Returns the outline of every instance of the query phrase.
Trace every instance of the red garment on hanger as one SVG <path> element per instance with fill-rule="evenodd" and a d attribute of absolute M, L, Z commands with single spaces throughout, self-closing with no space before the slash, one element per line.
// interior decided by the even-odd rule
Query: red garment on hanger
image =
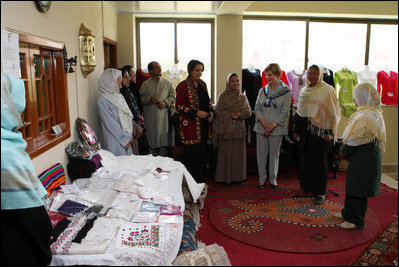
<path fill-rule="evenodd" d="M 398 105 L 398 75 L 396 72 L 390 71 L 390 75 L 384 71 L 379 71 L 377 74 L 377 90 L 381 96 L 381 103 L 387 105 Z"/>
<path fill-rule="evenodd" d="M 280 79 L 281 81 L 288 86 L 288 81 L 286 73 L 283 70 L 280 77 Z M 262 71 L 262 87 L 266 86 L 268 83 L 267 79 L 266 78 L 265 73 L 266 72 Z M 291 103 L 294 103 L 293 97 L 291 95 Z"/>

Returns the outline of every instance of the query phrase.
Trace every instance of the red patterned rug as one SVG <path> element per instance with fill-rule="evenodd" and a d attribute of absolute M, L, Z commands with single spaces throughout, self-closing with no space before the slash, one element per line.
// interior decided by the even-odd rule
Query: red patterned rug
<path fill-rule="evenodd" d="M 313 197 L 291 197 L 272 201 L 257 199 L 228 199 L 216 201 L 211 208 L 209 216 L 211 224 L 218 230 L 230 237 L 241 242 L 271 250 L 295 253 L 323 253 L 340 251 L 366 243 L 377 234 L 380 224 L 378 217 L 373 211 L 369 209 L 366 216 L 366 228 L 362 230 L 351 230 L 343 229 L 338 226 L 342 221 L 333 217 L 334 213 L 339 212 L 343 207 L 342 203 L 327 199 L 322 205 L 313 205 Z"/>
<path fill-rule="evenodd" d="M 348 266 L 398 266 L 398 217 L 394 216 L 392 220 L 387 225 L 383 230 L 377 237 L 367 248 L 363 250 L 361 254 L 354 259 Z"/>

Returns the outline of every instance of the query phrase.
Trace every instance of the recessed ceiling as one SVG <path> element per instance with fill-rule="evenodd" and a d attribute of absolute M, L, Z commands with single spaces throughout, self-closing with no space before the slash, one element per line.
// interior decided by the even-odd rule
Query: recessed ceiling
<path fill-rule="evenodd" d="M 213 15 L 228 14 L 240 14 L 254 2 L 252 1 L 103 1 L 106 3 L 119 13 L 149 14 L 198 14 L 202 15 L 207 14 Z"/>

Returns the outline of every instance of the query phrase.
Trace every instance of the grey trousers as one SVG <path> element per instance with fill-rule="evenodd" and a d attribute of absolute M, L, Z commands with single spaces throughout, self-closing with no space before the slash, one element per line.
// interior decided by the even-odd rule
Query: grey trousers
<path fill-rule="evenodd" d="M 280 149 L 282 141 L 283 135 L 271 136 L 266 136 L 257 133 L 256 136 L 257 137 L 256 141 L 257 161 L 259 180 L 259 184 L 264 184 L 266 180 L 266 168 L 268 153 L 269 155 L 269 179 L 271 184 L 277 185 L 277 180 L 279 161 Z"/>

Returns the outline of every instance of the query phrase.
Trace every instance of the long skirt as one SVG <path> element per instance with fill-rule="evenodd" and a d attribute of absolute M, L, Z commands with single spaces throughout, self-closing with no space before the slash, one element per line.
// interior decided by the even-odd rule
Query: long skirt
<path fill-rule="evenodd" d="M 38 265 L 42 266 L 50 263 L 52 256 L 50 249 L 50 240 L 52 231 L 52 227 L 50 219 L 43 205 L 39 207 L 14 210 L 1 210 L 1 265 L 19 265 L 34 266 Z"/>
<path fill-rule="evenodd" d="M 201 143 L 190 145 L 184 145 L 184 157 L 182 161 L 185 166 L 197 183 L 202 183 L 206 181 L 206 142 L 201 142 Z"/>
<path fill-rule="evenodd" d="M 218 149 L 217 165 L 216 170 L 215 181 L 218 182 L 232 183 L 233 182 L 240 182 L 247 179 L 246 153 L 246 147 L 244 138 L 240 139 L 236 139 L 224 140 L 219 141 L 217 151 Z"/>
<path fill-rule="evenodd" d="M 303 153 L 302 158 L 302 163 L 303 161 L 302 168 L 300 178 L 300 184 L 304 191 L 313 193 L 313 195 L 325 195 L 326 193 L 328 173 L 327 158 L 327 151 L 323 152 L 307 152 Z"/>

